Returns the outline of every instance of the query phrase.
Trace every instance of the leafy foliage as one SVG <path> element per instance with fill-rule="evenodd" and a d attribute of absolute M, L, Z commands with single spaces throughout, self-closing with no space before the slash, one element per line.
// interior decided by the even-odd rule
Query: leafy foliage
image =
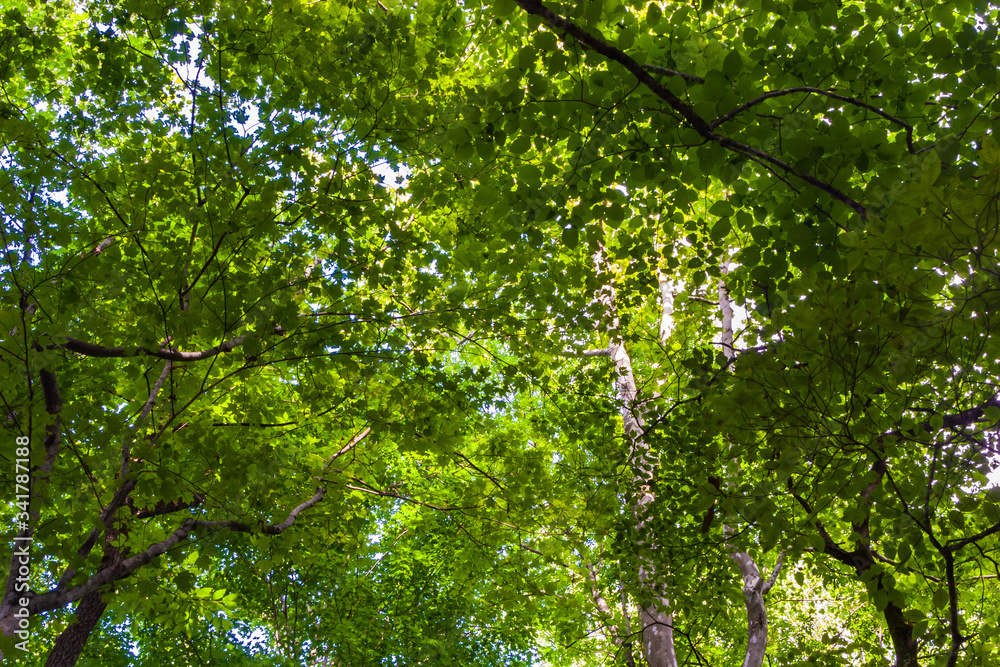
<path fill-rule="evenodd" d="M 30 442 L 30 500 L 15 503 L 18 449 L 0 447 L 18 539 L 32 538 L 30 655 L 49 664 L 595 664 L 644 661 L 641 611 L 668 600 L 678 663 L 717 664 L 743 660 L 748 624 L 733 555 L 745 554 L 767 580 L 767 657 L 776 664 L 953 665 L 997 662 L 1000 499 L 994 482 L 1000 403 L 994 322 L 1000 227 L 996 7 L 980 0 L 913 6 L 888 1 L 691 3 L 398 2 L 24 2 L 0 15 L 0 208 L 3 234 L 0 392 L 7 443 Z M 14 565 L 0 612 L 4 657 L 18 659 Z M 733 304 L 738 322 L 730 345 L 723 312 Z"/>

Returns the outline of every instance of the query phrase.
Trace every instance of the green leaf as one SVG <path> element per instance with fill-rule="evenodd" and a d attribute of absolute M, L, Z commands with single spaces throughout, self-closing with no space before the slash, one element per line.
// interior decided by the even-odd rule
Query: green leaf
<path fill-rule="evenodd" d="M 935 151 L 929 151 L 927 156 L 922 160 L 920 170 L 920 181 L 922 185 L 927 186 L 933 185 L 937 180 L 941 172 L 941 164 L 940 159 Z"/>
<path fill-rule="evenodd" d="M 732 226 L 728 218 L 721 218 L 712 228 L 710 234 L 711 238 L 716 241 L 719 241 L 725 238 L 732 230 Z"/>
<path fill-rule="evenodd" d="M 924 49 L 927 54 L 937 59 L 942 59 L 951 54 L 953 47 L 951 40 L 944 33 L 938 33 L 925 44 Z"/>
<path fill-rule="evenodd" d="M 729 201 L 722 201 L 717 201 L 710 207 L 709 212 L 714 215 L 721 217 L 727 217 L 733 215 L 734 211 Z"/>
<path fill-rule="evenodd" d="M 932 597 L 932 601 L 935 608 L 941 611 L 945 611 L 949 608 L 950 600 L 947 588 L 943 586 L 939 586 L 934 592 Z"/>
<path fill-rule="evenodd" d="M 724 60 L 723 65 L 723 72 L 728 77 L 733 77 L 740 73 L 743 67 L 743 60 L 738 51 L 731 51 Z"/>
<path fill-rule="evenodd" d="M 659 23 L 662 16 L 662 11 L 657 3 L 650 3 L 647 8 L 646 13 L 646 21 L 649 27 L 653 28 Z"/>
<path fill-rule="evenodd" d="M 107 584 L 107 611 L 83 645 L 79 664 L 313 664 L 316 649 L 335 664 L 591 665 L 623 649 L 612 634 L 581 631 L 613 624 L 592 602 L 613 598 L 635 612 L 662 595 L 675 606 L 676 637 L 702 637 L 703 661 L 723 665 L 747 635 L 729 594 L 743 585 L 714 533 L 769 573 L 779 549 L 791 556 L 766 607 L 776 629 L 767 650 L 774 665 L 837 665 L 886 652 L 868 638 L 884 636 L 887 604 L 901 608 L 925 651 L 895 657 L 913 665 L 941 646 L 938 620 L 950 614 L 938 544 L 954 550 L 963 661 L 996 664 L 999 585 L 993 580 L 1000 491 L 990 487 L 991 463 L 976 445 L 1000 420 L 993 389 L 999 376 L 997 271 L 1000 155 L 994 139 L 999 42 L 988 2 L 928 3 L 912 12 L 882 0 L 727 3 L 547 3 L 347 2 L 99 3 L 11 1 L 0 14 L 3 251 L 0 287 L 0 412 L 12 480 L 35 495 L 8 500 L 14 513 L 32 509 L 32 590 L 46 599 L 63 568 L 77 571 L 67 590 L 99 572 L 109 499 L 120 499 L 111 544 L 123 554 L 152 553 L 192 517 L 202 522 L 158 557 Z M 72 608 L 64 605 L 30 627 L 32 659 L 45 663 Z M 733 306 L 736 361 L 721 348 L 720 283 Z M 890 561 L 853 569 L 840 562 L 861 540 Z M 95 528 L 99 548 L 84 558 L 76 552 Z M 802 86 L 865 102 L 866 108 L 795 88 Z M 797 604 L 820 591 L 837 606 Z"/>

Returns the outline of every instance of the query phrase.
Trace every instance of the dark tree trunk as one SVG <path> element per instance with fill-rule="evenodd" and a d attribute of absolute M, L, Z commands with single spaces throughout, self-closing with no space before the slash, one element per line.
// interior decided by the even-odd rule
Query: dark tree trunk
<path fill-rule="evenodd" d="M 884 614 L 896 656 L 894 667 L 918 667 L 918 643 L 913 634 L 913 625 L 903 614 L 903 610 L 891 602 L 884 609 Z M 880 577 L 878 588 L 883 588 Z"/>
<path fill-rule="evenodd" d="M 74 622 L 70 625 L 58 636 L 45 664 L 45 667 L 74 667 L 78 660 L 86 643 L 107 607 L 101 589 L 82 597 L 77 607 Z M 113 531 L 105 536 L 104 556 L 97 572 L 102 571 L 120 563 L 124 557 L 111 541 L 117 538 L 117 534 Z"/>
<path fill-rule="evenodd" d="M 45 667 L 72 667 L 76 664 L 89 636 L 97 624 L 108 604 L 103 600 L 101 591 L 96 591 L 81 599 L 76 611 L 76 620 L 58 636 L 45 664 Z"/>

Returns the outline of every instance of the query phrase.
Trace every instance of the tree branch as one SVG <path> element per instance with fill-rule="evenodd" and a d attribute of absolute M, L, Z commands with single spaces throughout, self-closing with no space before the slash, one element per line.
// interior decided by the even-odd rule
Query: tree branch
<path fill-rule="evenodd" d="M 981 540 L 986 537 L 1000 532 L 1000 522 L 970 537 L 948 541 L 944 548 L 947 551 L 954 553 L 968 545 Z"/>
<path fill-rule="evenodd" d="M 785 551 L 782 551 L 779 556 L 771 575 L 765 583 L 762 589 L 762 594 L 767 594 L 773 587 L 784 563 Z"/>
<path fill-rule="evenodd" d="M 697 75 L 670 69 L 664 67 L 653 65 L 645 64 L 640 66 L 645 70 L 658 74 L 670 76 L 677 76 L 687 81 L 694 83 L 702 84 L 705 82 L 704 78 Z"/>
<path fill-rule="evenodd" d="M 731 110 L 711 123 L 710 127 L 714 129 L 750 108 L 768 99 L 798 93 L 808 93 L 821 95 L 867 109 L 897 125 L 906 129 L 908 149 L 911 154 L 917 154 L 930 149 L 933 145 L 918 150 L 914 149 L 912 136 L 914 127 L 900 119 L 887 113 L 876 107 L 852 97 L 813 87 L 801 86 L 767 92 Z"/>
<path fill-rule="evenodd" d="M 136 508 L 130 498 L 126 501 L 134 516 L 141 518 L 150 518 L 200 506 L 206 497 L 204 493 L 194 493 L 190 501 L 180 500 L 174 500 L 169 502 L 159 501 L 151 509 L 149 506 Z"/>
<path fill-rule="evenodd" d="M 180 527 L 164 540 L 152 545 L 142 552 L 92 576 L 84 583 L 69 589 L 61 591 L 57 590 L 33 597 L 28 605 L 32 615 L 46 612 L 72 603 L 97 590 L 102 586 L 127 577 L 140 567 L 146 564 L 186 538 L 194 526 L 196 520 L 188 518 L 184 521 Z"/>
<path fill-rule="evenodd" d="M 61 439 L 61 410 L 63 405 L 55 374 L 51 371 L 44 369 L 39 372 L 45 402 L 46 412 L 53 416 L 53 423 L 45 427 L 47 432 L 43 442 L 45 458 L 39 469 L 31 471 L 31 483 L 28 489 L 28 520 L 25 527 L 19 529 L 16 534 L 18 538 L 26 538 L 23 544 L 28 544 L 38 523 L 41 511 L 41 503 L 38 499 L 42 491 L 49 482 L 51 472 L 60 451 Z M 20 564 L 20 560 L 15 552 L 11 558 L 0 608 L 5 608 L 11 600 L 16 599 L 15 588 L 18 579 L 17 574 Z"/>
<path fill-rule="evenodd" d="M 362 441 L 371 433 L 371 427 L 367 427 L 352 437 L 350 441 L 328 459 L 323 469 L 325 471 L 333 461 L 352 450 L 356 445 Z"/>
<path fill-rule="evenodd" d="M 537 0 L 515 0 L 528 13 L 541 17 L 553 28 L 565 32 L 603 56 L 622 65 L 652 92 L 663 100 L 685 120 L 702 137 L 733 152 L 766 162 L 822 190 L 853 209 L 865 220 L 868 214 L 867 208 L 833 186 L 808 174 L 799 172 L 786 162 L 759 149 L 715 133 L 712 126 L 692 109 L 650 75 L 642 65 L 628 55 L 599 38 L 592 35 L 572 22 L 558 15 Z"/>
<path fill-rule="evenodd" d="M 227 341 L 207 350 L 192 352 L 164 349 L 152 350 L 142 346 L 137 346 L 131 349 L 120 347 L 107 347 L 68 337 L 65 344 L 50 347 L 64 348 L 86 356 L 102 358 L 123 358 L 139 356 L 150 356 L 169 361 L 194 361 L 206 359 L 220 354 L 229 352 L 241 345 L 247 336 L 240 336 L 232 340 Z"/>
<path fill-rule="evenodd" d="M 54 590 L 48 593 L 33 596 L 30 601 L 29 608 L 32 615 L 46 612 L 72 603 L 97 590 L 103 586 L 125 578 L 181 542 L 195 529 L 201 527 L 217 530 L 226 528 L 242 532 L 253 532 L 253 527 L 240 521 L 205 521 L 187 518 L 172 534 L 162 541 L 153 544 L 142 552 L 95 574 L 84 583 L 67 590 Z M 315 505 L 323 498 L 324 489 L 319 488 L 311 498 L 294 508 L 282 523 L 262 526 L 261 532 L 268 535 L 277 535 L 292 526 L 301 512 Z"/>

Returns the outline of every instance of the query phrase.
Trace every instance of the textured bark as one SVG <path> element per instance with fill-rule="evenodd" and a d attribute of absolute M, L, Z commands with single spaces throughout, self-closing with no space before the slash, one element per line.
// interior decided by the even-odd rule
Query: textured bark
<path fill-rule="evenodd" d="M 47 489 L 52 471 L 59 454 L 61 445 L 61 413 L 63 402 L 55 373 L 49 370 L 41 370 L 39 375 L 47 413 L 52 416 L 52 423 L 45 427 L 46 434 L 43 443 L 45 455 L 42 465 L 32 473 L 28 494 L 29 522 L 17 531 L 2 599 L 0 603 L 0 632 L 9 637 L 25 630 L 20 625 L 21 618 L 15 616 L 25 608 L 20 604 L 23 598 L 31 599 L 30 592 L 17 590 L 20 566 L 29 564 L 31 540 L 39 520 L 42 504 L 39 499 Z M 0 651 L 0 662 L 4 662 L 4 655 Z"/>
<path fill-rule="evenodd" d="M 659 338 L 661 345 L 665 345 L 673 330 L 674 326 L 673 314 L 674 302 L 674 295 L 672 289 L 672 284 L 662 272 L 658 270 L 657 273 L 661 307 L 661 316 L 659 328 Z"/>
<path fill-rule="evenodd" d="M 636 667 L 632 653 L 632 637 L 631 624 L 629 618 L 629 611 L 627 605 L 626 593 L 623 588 L 621 592 L 621 603 L 626 632 L 624 640 L 622 644 L 624 653 L 624 657 L 627 667 Z"/>
<path fill-rule="evenodd" d="M 748 554 L 730 548 L 730 557 L 736 562 L 744 582 L 743 594 L 747 615 L 748 637 L 744 660 L 743 667 L 758 667 L 763 664 L 766 652 L 767 642 L 767 619 L 764 598 L 764 581 L 754 560 Z"/>
<path fill-rule="evenodd" d="M 100 589 L 96 589 L 81 598 L 76 611 L 74 622 L 58 635 L 44 667 L 72 667 L 76 664 L 87 641 L 108 605 Z M 109 530 L 105 538 L 104 556 L 97 572 L 112 569 L 123 561 L 123 556 L 117 547 L 112 542 L 118 538 L 118 533 Z"/>
<path fill-rule="evenodd" d="M 83 597 L 77 608 L 75 621 L 58 636 L 45 664 L 45 667 L 73 667 L 77 662 L 86 642 L 107 606 L 100 590 Z"/>
<path fill-rule="evenodd" d="M 624 636 L 619 632 L 619 628 L 615 623 L 611 608 L 601 590 L 597 576 L 597 567 L 593 564 L 586 564 L 587 576 L 591 592 L 591 597 L 596 608 L 603 618 L 605 631 L 615 644 L 619 646 L 625 662 L 629 667 L 635 667 L 632 652 L 632 642 L 630 638 L 631 632 L 629 626 L 627 611 L 623 591 L 623 611 L 626 628 Z"/>
<path fill-rule="evenodd" d="M 913 625 L 903 614 L 903 610 L 894 604 L 890 602 L 883 613 L 887 623 L 896 657 L 894 667 L 918 667 L 918 643 L 913 634 Z M 884 590 L 880 576 L 877 590 Z"/>
<path fill-rule="evenodd" d="M 645 427 L 638 398 L 638 390 L 631 359 L 623 342 L 614 333 L 606 351 L 614 362 L 624 433 L 630 444 L 629 463 L 633 473 L 633 494 L 636 499 L 633 507 L 640 548 L 647 546 L 641 536 L 645 533 L 645 523 L 642 516 L 646 507 L 656 500 L 652 488 L 656 462 L 644 437 Z M 639 579 L 644 591 L 652 597 L 654 603 L 640 610 L 644 655 L 650 667 L 677 667 L 673 635 L 673 621 L 668 600 L 660 595 L 655 584 L 655 570 L 648 558 L 641 558 L 639 566 Z M 617 320 L 614 291 L 609 274 L 608 281 L 599 295 L 599 300 L 606 309 L 612 331 L 617 329 Z M 664 300 L 662 322 L 668 322 L 670 314 L 668 310 L 672 303 Z M 602 268 L 598 257 L 598 271 Z"/>
<path fill-rule="evenodd" d="M 644 438 L 644 424 L 639 410 L 637 386 L 630 358 L 623 343 L 618 342 L 610 344 L 609 349 L 616 368 L 624 429 L 627 438 L 631 439 L 630 461 L 634 476 L 633 481 L 637 498 L 633 511 L 637 521 L 636 530 L 641 536 L 645 530 L 645 522 L 641 517 L 647 505 L 651 504 L 656 499 L 651 487 L 656 467 Z M 650 667 L 677 667 L 673 636 L 673 622 L 668 600 L 656 594 L 655 571 L 648 559 L 642 559 L 639 568 L 639 579 L 646 591 L 653 594 L 653 603 L 641 610 L 644 655 Z"/>

